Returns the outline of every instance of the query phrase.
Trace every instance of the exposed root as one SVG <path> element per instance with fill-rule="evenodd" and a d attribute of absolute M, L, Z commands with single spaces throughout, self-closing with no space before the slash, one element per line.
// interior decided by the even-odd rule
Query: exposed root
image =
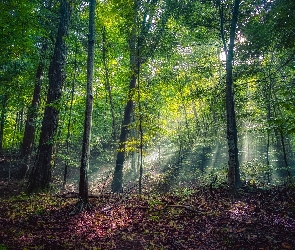
<path fill-rule="evenodd" d="M 79 199 L 79 200 L 72 210 L 69 215 L 74 215 L 80 213 L 84 211 L 89 211 L 93 208 L 92 207 L 91 203 L 88 202 L 86 203 L 81 199 Z"/>

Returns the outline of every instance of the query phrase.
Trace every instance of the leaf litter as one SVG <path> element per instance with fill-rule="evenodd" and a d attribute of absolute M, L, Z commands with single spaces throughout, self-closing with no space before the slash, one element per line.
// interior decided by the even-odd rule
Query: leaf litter
<path fill-rule="evenodd" d="M 54 195 L 44 194 L 28 197 L 24 194 L 14 197 L 0 199 L 0 248 L 7 249 L 162 249 L 263 249 L 295 249 L 295 215 L 294 188 L 280 187 L 282 188 L 263 189 L 246 187 L 242 191 L 239 198 L 234 201 L 229 199 L 227 190 L 223 188 L 214 189 L 214 198 L 206 188 L 193 189 L 188 193 L 169 193 L 158 195 L 134 195 L 124 196 L 105 194 L 90 198 L 92 210 L 73 215 L 69 215 L 76 203 L 77 198 L 73 195 Z"/>

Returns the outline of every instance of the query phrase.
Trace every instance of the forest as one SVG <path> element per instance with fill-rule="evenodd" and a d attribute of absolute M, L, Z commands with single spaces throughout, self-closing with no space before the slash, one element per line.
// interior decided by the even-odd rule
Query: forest
<path fill-rule="evenodd" d="M 295 0 L 289 0 L 4 0 L 0 1 L 0 249 L 266 249 L 295 249 L 295 92 Z"/>

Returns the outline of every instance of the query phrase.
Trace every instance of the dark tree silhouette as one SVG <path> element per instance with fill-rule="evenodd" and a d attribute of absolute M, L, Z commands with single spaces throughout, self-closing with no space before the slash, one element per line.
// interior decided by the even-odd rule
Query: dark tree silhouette
<path fill-rule="evenodd" d="M 224 47 L 224 51 L 226 54 L 226 106 L 227 128 L 228 154 L 228 181 L 231 193 L 234 195 L 236 194 L 236 189 L 240 184 L 239 161 L 238 157 L 237 136 L 236 118 L 235 109 L 234 97 L 233 84 L 233 64 L 234 52 L 235 36 L 238 17 L 239 11 L 240 0 L 235 0 L 232 15 L 229 39 L 229 44 L 227 49 L 224 33 L 224 29 L 223 25 L 224 21 L 223 12 L 222 6 L 220 6 L 220 24 L 221 35 Z"/>
<path fill-rule="evenodd" d="M 87 170 L 89 166 L 90 148 L 91 134 L 92 122 L 93 100 L 93 86 L 94 64 L 94 56 L 95 34 L 95 20 L 94 22 L 95 14 L 95 10 L 96 0 L 90 0 L 89 11 L 89 27 L 88 46 L 87 69 L 87 84 L 86 101 L 86 105 L 84 123 L 84 130 L 82 148 L 82 152 L 80 170 L 79 195 L 79 199 L 77 207 L 80 211 L 84 209 L 88 209 L 90 205 L 89 206 L 88 193 L 88 181 Z"/>
<path fill-rule="evenodd" d="M 51 181 L 52 163 L 53 148 L 58 125 L 59 104 L 60 98 L 61 100 L 62 87 L 66 77 L 65 71 L 66 55 L 67 49 L 65 41 L 65 37 L 68 32 L 70 22 L 71 10 L 71 6 L 67 0 L 62 0 L 60 3 L 60 20 L 57 34 L 55 44 L 53 56 L 49 68 L 49 87 L 48 89 L 46 106 L 42 123 L 39 145 L 35 163 L 29 178 L 28 189 L 28 193 L 49 190 Z"/>

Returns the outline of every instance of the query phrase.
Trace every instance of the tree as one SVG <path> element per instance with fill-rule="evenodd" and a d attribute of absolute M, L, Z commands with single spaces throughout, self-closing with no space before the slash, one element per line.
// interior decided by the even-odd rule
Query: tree
<path fill-rule="evenodd" d="M 37 70 L 34 90 L 33 97 L 31 105 L 28 110 L 27 114 L 27 118 L 25 126 L 25 130 L 21 149 L 21 158 L 23 159 L 23 163 L 21 168 L 20 171 L 20 177 L 25 177 L 26 174 L 29 169 L 29 165 L 30 157 L 32 152 L 36 127 L 36 121 L 40 99 L 41 85 L 44 67 L 44 61 L 47 45 L 45 42 L 42 46 L 40 56 L 40 61 Z"/>
<path fill-rule="evenodd" d="M 116 130 L 116 123 L 114 106 L 111 88 L 110 81 L 109 73 L 109 69 L 107 63 L 107 48 L 106 35 L 106 31 L 105 27 L 102 27 L 102 58 L 105 71 L 105 88 L 108 94 L 110 107 L 110 110 L 112 118 L 112 138 L 115 144 L 117 139 Z"/>
<path fill-rule="evenodd" d="M 131 116 L 133 109 L 134 102 L 133 100 L 134 92 L 136 85 L 136 78 L 138 70 L 137 66 L 136 57 L 136 38 L 135 29 L 133 26 L 133 33 L 130 39 L 130 49 L 131 53 L 130 58 L 131 71 L 132 73 L 129 88 L 128 96 L 128 100 L 124 110 L 123 120 L 122 122 L 120 135 L 119 140 L 119 144 L 117 152 L 116 163 L 112 185 L 112 192 L 122 192 L 123 165 L 125 161 L 126 147 L 127 138 L 129 130 L 128 127 L 131 121 Z"/>
<path fill-rule="evenodd" d="M 3 143 L 4 131 L 5 119 L 7 107 L 8 98 L 7 94 L 3 94 L 5 95 L 2 95 L 0 101 L 1 99 L 1 107 L 0 124 L 0 153 L 2 152 L 3 148 Z"/>
<path fill-rule="evenodd" d="M 112 192 L 122 192 L 123 172 L 123 167 L 126 155 L 126 144 L 128 137 L 129 127 L 131 120 L 131 115 L 133 111 L 134 101 L 134 96 L 136 88 L 136 81 L 137 77 L 140 73 L 141 66 L 150 58 L 154 55 L 156 49 L 158 48 L 161 37 L 164 32 L 165 25 L 168 19 L 169 15 L 165 10 L 163 12 L 159 11 L 163 7 L 161 1 L 155 0 L 157 1 L 133 1 L 132 4 L 133 9 L 127 18 L 130 21 L 131 25 L 129 36 L 130 68 L 130 78 L 127 103 L 124 109 L 123 121 L 122 122 L 117 153 L 115 169 L 112 184 Z"/>
<path fill-rule="evenodd" d="M 35 137 L 36 127 L 36 120 L 38 116 L 38 111 L 40 103 L 41 95 L 41 87 L 44 71 L 46 60 L 46 56 L 49 45 L 48 32 L 48 28 L 50 27 L 48 19 L 53 17 L 52 16 L 48 16 L 45 11 L 52 9 L 52 0 L 44 3 L 44 9 L 41 7 L 39 11 L 41 16 L 43 13 L 44 17 L 39 20 L 40 23 L 39 26 L 45 26 L 43 27 L 39 27 L 39 29 L 43 28 L 43 33 L 39 39 L 39 37 L 36 39 L 40 40 L 40 53 L 39 51 L 40 56 L 35 76 L 34 84 L 34 88 L 32 100 L 27 112 L 27 116 L 25 124 L 25 129 L 20 151 L 20 156 L 23 162 L 20 171 L 19 176 L 24 178 L 29 169 L 29 164 L 33 148 L 34 141 Z M 48 35 L 44 35 L 46 29 L 46 33 Z M 43 19 L 46 19 L 45 24 Z"/>
<path fill-rule="evenodd" d="M 90 148 L 91 132 L 92 122 L 93 100 L 93 85 L 94 63 L 94 56 L 95 34 L 95 10 L 96 0 L 89 0 L 89 25 L 88 46 L 87 69 L 87 82 L 86 101 L 86 105 L 84 123 L 84 129 L 82 147 L 82 152 L 80 170 L 79 195 L 78 207 L 81 211 L 82 209 L 89 208 L 88 193 L 88 182 L 87 171 L 89 167 Z"/>
<path fill-rule="evenodd" d="M 239 162 L 238 158 L 237 133 L 236 119 L 233 86 L 233 68 L 234 48 L 236 32 L 236 28 L 238 19 L 240 0 L 235 0 L 232 14 L 230 30 L 229 39 L 229 44 L 227 48 L 224 32 L 224 24 L 223 7 L 219 2 L 220 16 L 220 30 L 225 54 L 226 52 L 226 106 L 227 128 L 228 154 L 228 182 L 231 193 L 235 196 L 236 188 L 240 185 Z"/>
<path fill-rule="evenodd" d="M 253 94 L 251 109 L 257 111 L 249 115 L 252 124 L 260 127 L 261 138 L 264 138 L 266 146 L 265 154 L 266 162 L 266 181 L 269 183 L 271 179 L 271 173 L 276 171 L 279 176 L 286 177 L 291 177 L 292 148 L 291 143 L 294 130 L 294 109 L 292 85 L 292 67 L 294 67 L 294 27 L 292 24 L 294 21 L 294 1 L 284 0 L 279 0 L 275 1 L 258 1 L 259 5 L 252 6 L 251 16 L 247 15 L 243 16 L 243 7 L 239 16 L 248 20 L 239 25 L 243 40 L 236 49 L 237 53 L 236 62 L 238 66 L 236 71 L 242 80 L 246 82 L 250 79 L 255 80 L 252 84 L 256 90 Z M 276 157 L 277 163 L 273 163 L 273 157 Z M 272 164 L 278 167 L 274 168 Z M 255 120 L 253 116 L 257 116 Z"/>
<path fill-rule="evenodd" d="M 37 16 L 35 10 L 37 4 L 32 1 L 25 0 L 20 3 L 13 1 L 1 1 L 0 8 L 1 13 L 0 24 L 0 52 L 1 56 L 0 61 L 0 103 L 1 107 L 0 124 L 0 147 L 8 149 L 12 141 L 11 137 L 14 135 L 19 136 L 23 126 L 22 119 L 17 121 L 20 122 L 18 127 L 20 130 L 14 131 L 15 125 L 9 117 L 14 112 L 13 117 L 17 113 L 22 114 L 26 103 L 26 94 L 31 92 L 32 71 L 35 66 L 36 62 L 37 47 L 35 38 L 39 33 L 39 25 L 37 21 Z"/>
<path fill-rule="evenodd" d="M 275 34 L 276 42 L 276 46 L 278 50 L 285 49 L 290 49 L 294 51 L 295 41 L 294 43 L 295 33 L 294 23 L 295 19 L 294 14 L 295 2 L 292 0 L 275 0 L 272 9 L 267 15 L 268 22 L 271 22 L 273 34 Z"/>
<path fill-rule="evenodd" d="M 65 68 L 67 47 L 65 41 L 65 37 L 68 32 L 70 22 L 71 10 L 71 4 L 66 0 L 60 0 L 60 18 L 53 56 L 50 63 L 48 76 L 49 78 L 49 86 L 47 96 L 47 100 L 43 118 L 38 150 L 35 163 L 29 178 L 28 189 L 27 188 L 28 193 L 36 192 L 44 190 L 49 190 L 51 181 L 53 147 L 58 126 L 59 102 L 61 98 L 61 90 L 66 77 L 65 72 Z"/>

